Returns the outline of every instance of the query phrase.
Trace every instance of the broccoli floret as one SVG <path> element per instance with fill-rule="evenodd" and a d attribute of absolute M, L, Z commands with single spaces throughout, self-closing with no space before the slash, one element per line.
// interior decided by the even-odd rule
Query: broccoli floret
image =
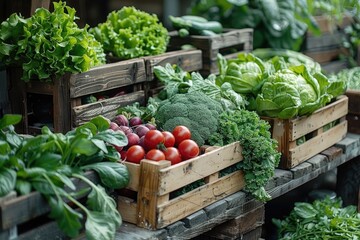
<path fill-rule="evenodd" d="M 189 128 L 192 133 L 192 139 L 201 147 L 211 135 L 217 131 L 218 123 L 218 117 L 223 111 L 221 104 L 215 100 L 200 92 L 190 92 L 192 93 L 180 94 L 176 94 L 170 98 L 164 101 L 159 106 L 155 118 L 159 127 L 160 128 L 167 131 L 172 131 L 177 125 L 183 125 Z"/>

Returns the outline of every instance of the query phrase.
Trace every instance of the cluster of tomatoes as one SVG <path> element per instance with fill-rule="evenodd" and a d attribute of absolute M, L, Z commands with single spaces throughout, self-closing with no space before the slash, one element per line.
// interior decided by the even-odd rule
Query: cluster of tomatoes
<path fill-rule="evenodd" d="M 191 132 L 187 127 L 183 126 L 176 126 L 172 132 L 168 131 L 162 131 L 155 129 L 147 131 L 145 135 L 141 144 L 136 144 L 129 147 L 126 152 L 122 152 L 122 159 L 125 159 L 127 162 L 138 163 L 143 159 L 153 160 L 155 161 L 166 160 L 171 161 L 172 165 L 176 164 L 184 160 L 190 159 L 198 156 L 200 151 L 199 147 L 195 141 L 191 140 Z"/>
<path fill-rule="evenodd" d="M 136 130 L 132 133 L 127 133 L 129 143 L 134 142 L 125 148 L 117 148 L 120 153 L 123 160 L 134 163 L 140 163 L 141 159 L 146 159 L 156 161 L 166 160 L 171 161 L 172 165 L 199 155 L 200 151 L 199 147 L 195 141 L 191 140 L 191 131 L 185 126 L 178 126 L 174 128 L 172 132 L 168 131 L 161 131 L 157 129 L 146 129 L 146 131 L 140 130 L 144 133 L 140 139 L 133 142 L 133 135 L 135 134 Z M 141 128 L 145 128 L 142 124 Z M 139 126 L 135 127 L 139 129 Z"/>

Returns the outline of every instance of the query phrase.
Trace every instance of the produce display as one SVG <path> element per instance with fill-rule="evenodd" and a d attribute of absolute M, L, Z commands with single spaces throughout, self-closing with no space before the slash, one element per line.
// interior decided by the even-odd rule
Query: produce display
<path fill-rule="evenodd" d="M 132 7 L 124 7 L 119 10 L 115 10 L 108 15 L 107 19 L 104 23 L 100 23 L 97 27 L 90 29 L 90 32 L 93 33 L 96 39 L 103 44 L 104 51 L 109 54 L 120 59 L 129 59 L 137 57 L 161 54 L 165 52 L 168 44 L 169 38 L 167 29 L 159 22 L 158 17 L 154 14 L 150 14 Z"/>
<path fill-rule="evenodd" d="M 236 59 L 225 60 L 220 54 L 218 55 L 220 72 L 216 80 L 220 83 L 229 82 L 236 92 L 243 95 L 248 102 L 247 109 L 252 110 L 256 110 L 259 115 L 284 119 L 288 119 L 300 116 L 309 115 L 329 103 L 331 100 L 344 93 L 346 88 L 346 83 L 338 79 L 330 79 L 317 70 L 317 65 L 300 53 L 296 53 L 288 51 L 278 55 L 276 54 L 280 51 L 267 49 L 263 51 L 259 50 L 262 56 L 267 55 L 269 59 L 263 61 L 255 55 L 257 53 L 240 53 Z M 304 63 L 299 65 L 293 59 Z M 283 58 L 286 54 L 288 58 Z"/>
<path fill-rule="evenodd" d="M 21 66 L 23 70 L 23 80 L 28 81 L 34 78 L 42 80 L 49 80 L 50 77 L 58 77 L 63 75 L 68 72 L 73 73 L 88 71 L 92 67 L 105 63 L 105 55 L 101 44 L 88 31 L 88 27 L 83 28 L 79 28 L 76 23 L 75 9 L 66 6 L 65 1 L 54 2 L 54 11 L 51 12 L 43 8 L 38 8 L 34 14 L 29 18 L 24 18 L 20 15 L 16 13 L 12 14 L 8 19 L 1 24 L 0 33 L 0 61 L 7 65 L 16 66 Z"/>
<path fill-rule="evenodd" d="M 342 207 L 342 202 L 340 199 L 330 200 L 328 197 L 323 200 L 316 200 L 312 203 L 300 202 L 295 203 L 295 207 L 287 217 L 283 220 L 273 219 L 273 223 L 276 225 L 278 232 L 278 239 L 285 240 L 290 240 L 302 239 L 306 240 L 341 239 L 359 239 L 360 235 L 360 215 L 357 210 L 356 206 L 350 205 L 346 207 Z"/>
<path fill-rule="evenodd" d="M 330 76 L 329 77 L 330 79 L 339 80 L 345 82 L 347 85 L 347 89 L 356 90 L 360 90 L 360 67 L 354 67 L 352 68 L 344 69 L 337 73 L 338 74 L 333 74 Z"/>
<path fill-rule="evenodd" d="M 56 221 L 60 229 L 70 237 L 77 237 L 85 226 L 86 239 L 114 239 L 116 229 L 121 225 L 122 220 L 115 203 L 114 199 L 109 196 L 106 189 L 116 189 L 125 187 L 129 181 L 129 175 L 126 167 L 122 164 L 117 162 L 120 157 L 114 146 L 125 146 L 127 142 L 126 136 L 109 129 L 109 120 L 99 116 L 89 122 L 65 134 L 51 132 L 48 127 L 42 127 L 42 133 L 36 136 L 23 136 L 16 133 L 13 126 L 21 121 L 21 115 L 5 115 L 0 121 L 0 157 L 1 161 L 0 172 L 0 197 L 6 196 L 10 191 L 14 190 L 20 195 L 25 195 L 33 191 L 38 191 L 44 196 L 51 208 L 50 217 Z M 99 176 L 102 185 L 96 185 L 84 176 L 85 171 L 94 170 Z M 89 186 L 88 190 L 81 192 L 77 189 L 71 179 L 79 179 Z M 83 203 L 76 199 L 77 195 L 87 193 L 86 202 Z M 79 208 L 82 212 L 75 211 L 71 204 Z M 82 221 L 86 217 L 84 227 Z M 64 191 L 65 186 L 70 191 Z"/>

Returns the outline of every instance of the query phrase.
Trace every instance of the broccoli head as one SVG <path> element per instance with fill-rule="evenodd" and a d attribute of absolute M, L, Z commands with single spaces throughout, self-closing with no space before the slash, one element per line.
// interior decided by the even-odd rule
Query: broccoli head
<path fill-rule="evenodd" d="M 177 126 L 182 125 L 188 127 L 192 134 L 192 139 L 200 146 L 202 146 L 210 136 L 217 131 L 218 125 L 218 120 L 219 116 L 223 111 L 222 107 L 220 103 L 201 92 L 190 92 L 192 93 L 180 94 L 176 94 L 170 98 L 161 102 L 155 115 L 155 117 L 157 124 L 162 130 L 171 131 Z"/>

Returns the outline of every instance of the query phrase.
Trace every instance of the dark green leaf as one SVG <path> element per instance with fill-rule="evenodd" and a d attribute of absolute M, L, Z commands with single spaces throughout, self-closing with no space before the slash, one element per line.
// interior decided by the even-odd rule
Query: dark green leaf
<path fill-rule="evenodd" d="M 14 190 L 16 181 L 16 173 L 14 170 L 6 168 L 0 168 L 0 197 L 6 196 L 11 190 Z"/>
<path fill-rule="evenodd" d="M 109 129 L 110 123 L 109 124 L 109 119 L 107 119 L 104 117 L 100 115 L 90 120 L 90 122 L 94 124 L 100 132 L 104 131 L 108 129 Z"/>
<path fill-rule="evenodd" d="M 16 191 L 21 195 L 25 195 L 30 193 L 32 189 L 31 183 L 29 181 L 25 181 L 20 179 L 17 179 L 15 189 L 16 187 Z"/>
<path fill-rule="evenodd" d="M 44 152 L 41 156 L 33 161 L 32 164 L 33 167 L 37 167 L 42 168 L 46 170 L 56 170 L 61 163 L 62 156 L 58 154 L 50 152 Z"/>
<path fill-rule="evenodd" d="M 113 130 L 109 129 L 106 130 L 101 132 L 100 132 L 94 136 L 94 139 L 99 139 L 110 144 L 118 146 L 125 146 L 129 143 L 128 142 L 126 135 L 120 132 L 114 132 Z"/>
<path fill-rule="evenodd" d="M 49 199 L 48 197 L 48 202 L 51 208 L 51 213 L 50 211 L 49 217 L 55 219 L 60 229 L 70 237 L 74 237 L 78 236 L 82 227 L 81 223 L 81 219 L 84 217 L 79 213 L 77 212 L 68 205 L 65 203 L 60 199 L 56 200 L 55 198 L 51 197 Z"/>
<path fill-rule="evenodd" d="M 114 162 L 98 162 L 100 163 L 95 163 L 90 165 L 84 166 L 83 169 L 88 170 L 93 170 L 95 171 L 99 174 L 101 182 L 106 186 L 113 189 L 117 189 L 125 187 L 128 184 L 129 180 L 129 173 L 125 165 L 120 163 Z"/>
<path fill-rule="evenodd" d="M 98 148 L 91 140 L 82 138 L 78 138 L 77 140 L 72 143 L 72 154 L 83 154 L 89 156 L 90 156 L 97 153 L 99 149 Z"/>
<path fill-rule="evenodd" d="M 15 125 L 19 123 L 21 121 L 22 117 L 21 115 L 5 114 L 0 120 L 0 130 L 11 125 Z"/>
<path fill-rule="evenodd" d="M 86 231 L 86 238 L 89 240 L 104 240 L 115 239 L 115 234 L 117 227 L 112 216 L 106 213 L 100 212 L 96 212 L 92 211 L 88 213 L 87 218 L 85 225 Z"/>

